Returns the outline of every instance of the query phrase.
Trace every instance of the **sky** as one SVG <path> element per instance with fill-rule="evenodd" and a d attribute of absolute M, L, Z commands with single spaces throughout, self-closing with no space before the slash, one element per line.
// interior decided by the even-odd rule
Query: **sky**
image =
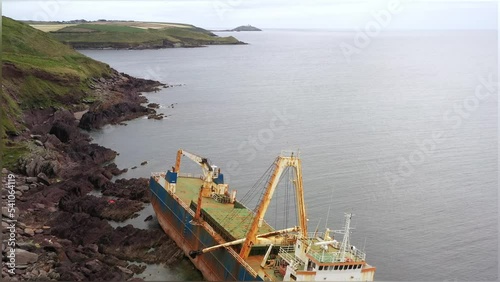
<path fill-rule="evenodd" d="M 384 0 L 368 0 L 364 1 L 352 0 L 188 0 L 118 1 L 104 0 L 75 1 L 51 0 L 35 1 L 13 0 L 4 0 L 2 4 L 2 15 L 21 20 L 63 21 L 77 19 L 96 20 L 100 19 L 150 21 L 186 23 L 209 29 L 229 28 L 249 24 L 262 28 L 283 28 L 364 29 L 374 21 L 388 29 L 404 30 L 451 29 L 498 29 L 498 1 L 479 1 Z"/>

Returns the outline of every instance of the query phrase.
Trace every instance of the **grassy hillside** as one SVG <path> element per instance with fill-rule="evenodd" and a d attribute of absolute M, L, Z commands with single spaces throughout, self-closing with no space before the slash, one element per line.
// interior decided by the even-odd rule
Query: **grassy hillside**
<path fill-rule="evenodd" d="M 0 98 L 1 108 L 2 140 L 9 136 L 17 135 L 24 127 L 22 119 L 22 112 L 26 110 L 44 108 L 52 106 L 63 108 L 80 103 L 89 97 L 88 79 L 97 78 L 110 75 L 111 70 L 108 65 L 93 60 L 77 52 L 71 48 L 55 40 L 46 34 L 25 24 L 2 16 L 2 90 Z M 17 156 L 23 152 L 22 146 L 10 144 L 8 140 L 2 153 L 4 161 L 8 161 L 9 158 L 15 160 Z"/>
<path fill-rule="evenodd" d="M 128 22 L 111 22 L 97 22 L 67 26 L 55 31 L 49 32 L 53 37 L 76 48 L 127 48 L 140 49 L 174 47 L 192 47 L 205 45 L 222 44 L 243 44 L 232 36 L 228 37 L 219 37 L 208 31 L 191 25 L 152 23 Z"/>

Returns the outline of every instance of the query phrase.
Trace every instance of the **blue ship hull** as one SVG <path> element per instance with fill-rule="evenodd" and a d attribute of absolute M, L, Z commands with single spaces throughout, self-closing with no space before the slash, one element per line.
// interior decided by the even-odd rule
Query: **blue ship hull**
<path fill-rule="evenodd" d="M 256 274 L 246 262 L 242 260 L 236 252 L 229 248 L 220 248 L 212 252 L 200 255 L 193 259 L 189 256 L 189 252 L 220 244 L 225 242 L 219 234 L 218 234 L 205 222 L 193 224 L 194 213 L 189 207 L 189 203 L 184 203 L 174 195 L 167 192 L 161 185 L 152 178 L 150 180 L 150 198 L 159 223 L 170 238 L 172 238 L 185 254 L 202 273 L 205 279 L 215 281 L 262 281 L 261 277 L 255 276 Z"/>

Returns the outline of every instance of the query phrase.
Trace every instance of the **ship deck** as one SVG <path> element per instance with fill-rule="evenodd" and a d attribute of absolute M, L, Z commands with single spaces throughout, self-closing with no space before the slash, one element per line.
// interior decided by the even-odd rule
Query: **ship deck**
<path fill-rule="evenodd" d="M 266 280 L 275 281 L 283 281 L 283 277 L 278 271 L 273 268 L 262 268 L 260 265 L 264 257 L 263 255 L 256 255 L 252 256 L 249 256 L 246 260 L 247 263 L 258 273 L 260 277 L 265 277 L 268 279 Z"/>
<path fill-rule="evenodd" d="M 204 198 L 202 200 L 202 213 L 210 216 L 219 226 L 212 226 L 216 230 L 220 227 L 234 239 L 240 239 L 245 237 L 253 218 L 253 212 L 246 208 L 235 208 L 234 204 L 227 203 L 221 203 L 211 198 Z M 204 182 L 200 178 L 188 177 L 178 177 L 177 182 L 177 186 L 175 194 L 184 202 L 189 206 L 192 202 L 197 203 L 200 188 Z M 275 230 L 269 225 L 265 221 L 259 229 L 258 234 L 270 232 Z"/>

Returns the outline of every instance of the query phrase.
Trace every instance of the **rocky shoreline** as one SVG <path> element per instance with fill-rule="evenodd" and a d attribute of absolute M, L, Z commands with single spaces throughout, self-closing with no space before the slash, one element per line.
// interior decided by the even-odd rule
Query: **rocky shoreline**
<path fill-rule="evenodd" d="M 96 79 L 92 82 L 92 89 L 100 99 L 79 114 L 55 108 L 33 110 L 24 113 L 24 122 L 28 129 L 20 135 L 12 138 L 11 142 L 22 142 L 29 147 L 31 154 L 19 161 L 19 170 L 12 172 L 2 168 L 2 229 L 3 233 L 2 252 L 2 276 L 11 280 L 61 280 L 65 281 L 100 280 L 141 280 L 132 276 L 137 273 L 141 273 L 145 267 L 132 262 L 159 263 L 172 264 L 183 258 L 184 254 L 161 229 L 141 230 L 129 225 L 114 229 L 107 220 L 122 221 L 135 216 L 149 200 L 147 195 L 148 179 L 124 179 L 112 182 L 112 177 L 124 173 L 112 162 L 117 153 L 110 149 L 91 143 L 91 139 L 83 130 L 92 130 L 108 124 L 116 124 L 145 115 L 157 115 L 155 109 L 142 106 L 148 100 L 139 93 L 154 91 L 167 86 L 155 81 L 134 78 L 114 71 L 111 77 Z M 15 232 L 16 270 L 9 272 L 10 251 L 9 234 Z M 12 192 L 15 197 L 15 211 L 9 211 L 8 205 L 9 193 L 8 184 L 12 184 Z M 87 193 L 95 190 L 101 191 L 103 196 L 99 197 Z M 12 223 L 11 216 L 15 216 L 16 222 Z"/>

